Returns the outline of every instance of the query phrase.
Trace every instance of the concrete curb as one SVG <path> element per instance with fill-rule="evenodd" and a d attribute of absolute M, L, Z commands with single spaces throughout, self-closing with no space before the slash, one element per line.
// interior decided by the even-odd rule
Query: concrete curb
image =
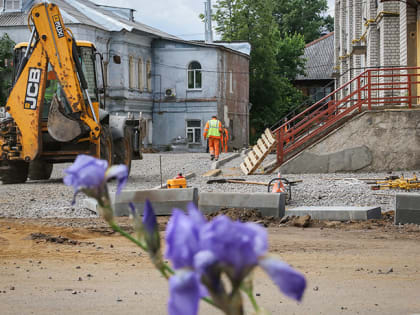
<path fill-rule="evenodd" d="M 221 167 L 221 166 L 234 159 L 240 156 L 240 154 L 238 153 L 234 153 L 229 156 L 213 163 L 212 164 L 211 169 L 217 169 Z"/>
<path fill-rule="evenodd" d="M 129 203 L 132 202 L 135 206 L 139 214 L 142 215 L 146 199 L 148 199 L 153 205 L 156 215 L 172 215 L 172 208 L 179 208 L 185 210 L 187 209 L 187 205 L 192 202 L 196 204 L 198 203 L 198 188 L 185 188 L 183 189 L 166 189 L 158 190 L 156 189 L 144 190 L 122 191 L 117 197 L 114 192 L 110 194 L 111 204 L 114 210 L 114 216 L 119 217 L 124 216 L 128 216 L 130 213 Z M 99 214 L 99 211 L 96 200 L 90 198 L 84 201 L 84 206 L 89 209 Z"/>
<path fill-rule="evenodd" d="M 293 215 L 298 216 L 310 215 L 312 219 L 321 220 L 346 221 L 353 220 L 362 220 L 377 219 L 381 219 L 381 207 L 363 207 L 329 206 L 310 206 L 306 207 L 302 206 L 303 207 L 299 207 L 286 210 L 286 215 L 291 216 Z"/>
<path fill-rule="evenodd" d="M 395 210 L 394 224 L 420 224 L 420 194 L 410 193 L 396 193 L 396 203 Z"/>
<path fill-rule="evenodd" d="M 184 189 L 159 189 L 128 191 L 122 191 L 120 195 L 115 196 L 115 193 L 110 194 L 111 199 L 111 203 L 114 209 L 114 216 L 129 216 L 129 203 L 133 202 L 140 215 L 143 213 L 144 204 L 147 198 L 152 202 L 156 215 L 171 215 L 173 208 L 187 209 L 187 205 L 191 202 L 198 204 L 198 206 L 203 213 L 209 213 L 220 210 L 222 208 L 234 208 L 257 209 L 265 216 L 283 217 L 285 213 L 285 202 L 286 194 L 258 193 L 210 193 L 206 192 L 198 193 L 198 188 L 188 188 Z M 96 200 L 90 198 L 84 200 L 83 206 L 99 214 Z"/>
<path fill-rule="evenodd" d="M 199 195 L 198 205 L 199 209 L 205 213 L 209 213 L 217 211 L 221 208 L 235 208 L 256 209 L 260 210 L 263 216 L 283 217 L 285 213 L 285 204 L 286 194 L 284 193 L 279 194 L 267 193 L 234 193 L 202 192 Z"/>

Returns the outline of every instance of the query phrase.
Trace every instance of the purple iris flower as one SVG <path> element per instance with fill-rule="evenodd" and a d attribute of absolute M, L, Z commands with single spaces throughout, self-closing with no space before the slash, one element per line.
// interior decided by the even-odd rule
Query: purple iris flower
<path fill-rule="evenodd" d="M 94 197 L 100 197 L 100 194 L 103 193 L 105 184 L 108 180 L 115 178 L 117 179 L 117 194 L 119 194 L 127 181 L 128 175 L 128 168 L 124 165 L 116 165 L 108 168 L 108 162 L 86 155 L 79 155 L 71 166 L 64 171 L 66 175 L 63 180 L 65 184 L 74 188 L 76 194 L 82 190 L 86 190 Z"/>
<path fill-rule="evenodd" d="M 199 228 L 190 217 L 185 214 L 182 210 L 174 209 L 171 218 L 168 223 L 166 231 L 166 251 L 165 256 L 172 261 L 173 264 L 176 269 L 193 266 L 194 255 L 199 251 Z"/>
<path fill-rule="evenodd" d="M 255 224 L 249 223 L 242 223 L 238 221 L 234 222 L 225 216 L 219 216 L 204 226 L 200 232 L 200 250 L 208 250 L 212 252 L 218 262 L 234 268 L 235 272 L 234 277 L 242 277 L 245 270 L 258 264 L 258 258 L 264 254 L 267 250 L 267 233 L 263 228 Z"/>
<path fill-rule="evenodd" d="M 97 189 L 101 186 L 104 181 L 106 171 L 108 167 L 108 163 L 106 161 L 97 159 L 91 156 L 85 155 L 79 155 L 71 166 L 64 171 L 67 174 L 64 178 L 64 183 L 69 186 L 73 186 L 73 187 L 76 192 L 83 188 L 90 189 Z"/>
<path fill-rule="evenodd" d="M 117 190 L 116 194 L 119 194 L 126 183 L 128 179 L 128 169 L 126 165 L 120 164 L 122 165 L 116 165 L 112 166 L 106 171 L 105 176 L 106 181 L 110 180 L 115 178 L 117 181 Z"/>
<path fill-rule="evenodd" d="M 196 315 L 198 312 L 198 308 L 200 297 L 200 285 L 196 275 L 193 271 L 187 270 L 180 270 L 174 275 L 169 279 L 170 296 L 168 306 L 168 313 L 171 315 Z"/>
<path fill-rule="evenodd" d="M 143 216 L 143 220 L 142 221 L 145 229 L 148 234 L 150 234 L 154 233 L 157 229 L 157 222 L 155 213 L 149 200 L 146 200 L 144 208 Z"/>
<path fill-rule="evenodd" d="M 267 257 L 260 260 L 259 264 L 267 273 L 284 294 L 298 301 L 301 301 L 304 291 L 306 287 L 306 281 L 303 275 L 292 268 L 287 264 L 275 258 L 271 257 Z"/>
<path fill-rule="evenodd" d="M 188 314 L 197 314 L 197 296 L 203 296 L 200 292 L 200 285 L 195 285 L 193 274 L 204 283 L 212 294 L 226 294 L 221 285 L 221 270 L 230 275 L 232 284 L 239 285 L 254 267 L 260 265 L 268 274 L 283 293 L 288 296 L 299 301 L 301 300 L 306 286 L 306 281 L 303 275 L 283 262 L 274 258 L 265 256 L 268 249 L 267 234 L 265 229 L 255 223 L 247 223 L 235 222 L 224 216 L 219 216 L 208 223 L 198 209 L 191 204 L 188 209 L 188 216 L 181 210 L 175 209 L 166 229 L 166 257 L 171 260 L 176 269 L 188 270 L 187 275 L 180 276 L 176 273 L 171 279 L 175 285 L 170 285 L 169 315 Z M 182 307 L 189 310 L 182 313 L 175 306 Z"/>

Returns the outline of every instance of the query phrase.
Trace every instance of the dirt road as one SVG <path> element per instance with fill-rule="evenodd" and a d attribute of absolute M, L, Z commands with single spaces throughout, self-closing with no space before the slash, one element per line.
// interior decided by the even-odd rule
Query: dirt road
<path fill-rule="evenodd" d="M 100 219 L 0 219 L 0 314 L 166 314 L 167 285 L 150 264 L 146 255 L 133 245 L 118 235 L 113 234 Z M 305 229 L 293 227 L 272 227 L 268 228 L 270 239 L 270 250 L 306 274 L 308 285 L 302 304 L 298 304 L 284 297 L 261 271 L 255 274 L 257 300 L 273 314 L 411 314 L 420 313 L 420 229 L 401 229 L 372 224 L 365 226 L 330 228 L 314 227 Z M 200 314 L 219 314 L 201 302 Z M 120 224 L 129 227 L 128 221 L 123 219 Z M 248 305 L 247 314 L 253 313 Z"/>

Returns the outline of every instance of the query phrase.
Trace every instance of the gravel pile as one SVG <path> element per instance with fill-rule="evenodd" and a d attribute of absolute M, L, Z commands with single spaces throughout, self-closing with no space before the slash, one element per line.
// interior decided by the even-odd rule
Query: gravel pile
<path fill-rule="evenodd" d="M 395 206 L 395 190 L 389 190 L 373 191 L 366 182 L 358 179 L 372 178 L 384 178 L 391 175 L 386 173 L 342 173 L 338 174 L 281 174 L 291 181 L 300 180 L 304 181 L 292 187 L 292 198 L 290 206 L 381 206 L 383 211 L 394 210 Z M 76 218 L 96 217 L 96 214 L 83 207 L 82 201 L 85 197 L 82 193 L 78 196 L 76 204 L 72 207 L 73 190 L 62 184 L 63 171 L 69 164 L 55 165 L 51 180 L 45 181 L 29 181 L 25 184 L 13 185 L 0 185 L 0 217 L 51 218 L 49 217 Z M 131 174 L 126 189 L 149 189 L 160 185 L 159 157 L 161 157 L 163 184 L 167 179 L 175 177 L 180 172 L 184 174 L 195 173 L 196 177 L 188 180 L 188 186 L 195 187 L 202 191 L 212 192 L 267 192 L 266 186 L 227 183 L 221 184 L 206 184 L 208 180 L 213 178 L 200 176 L 211 169 L 212 162 L 206 153 L 161 153 L 159 154 L 144 154 L 144 160 L 133 161 Z M 223 174 L 215 178 L 240 178 L 251 181 L 268 183 L 270 179 L 275 178 L 276 174 L 244 176 L 238 168 L 242 158 L 236 158 L 222 167 Z M 404 172 L 404 176 L 412 178 L 413 172 Z M 111 191 L 115 191 L 115 184 L 110 184 Z M 393 175 L 401 175 L 401 172 L 394 172 Z"/>

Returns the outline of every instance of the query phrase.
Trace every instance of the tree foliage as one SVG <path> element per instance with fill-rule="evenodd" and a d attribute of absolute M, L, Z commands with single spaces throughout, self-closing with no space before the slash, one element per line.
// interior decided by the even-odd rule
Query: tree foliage
<path fill-rule="evenodd" d="M 11 40 L 7 34 L 4 34 L 0 39 L 0 106 L 4 106 L 6 102 L 8 94 L 8 89 L 10 85 L 11 81 L 12 68 L 10 67 L 13 56 L 13 48 L 15 43 Z"/>
<path fill-rule="evenodd" d="M 326 16 L 325 14 L 328 7 L 327 4 L 327 0 L 275 0 L 274 16 L 279 26 L 279 29 L 281 33 L 292 35 L 297 33 L 303 35 L 306 43 L 310 42 L 320 37 L 321 33 L 325 31 L 333 31 L 333 19 L 330 15 Z"/>
<path fill-rule="evenodd" d="M 251 44 L 250 73 L 250 101 L 252 105 L 250 114 L 251 132 L 251 142 L 254 136 L 258 137 L 263 129 L 269 127 L 285 115 L 291 107 L 301 103 L 303 96 L 291 83 L 297 74 L 303 73 L 304 61 L 301 57 L 304 51 L 304 39 L 302 35 L 296 34 L 284 34 L 280 31 L 274 15 L 275 4 L 273 0 L 220 0 L 215 6 L 214 18 L 218 24 L 216 30 L 224 41 L 247 41 Z"/>

